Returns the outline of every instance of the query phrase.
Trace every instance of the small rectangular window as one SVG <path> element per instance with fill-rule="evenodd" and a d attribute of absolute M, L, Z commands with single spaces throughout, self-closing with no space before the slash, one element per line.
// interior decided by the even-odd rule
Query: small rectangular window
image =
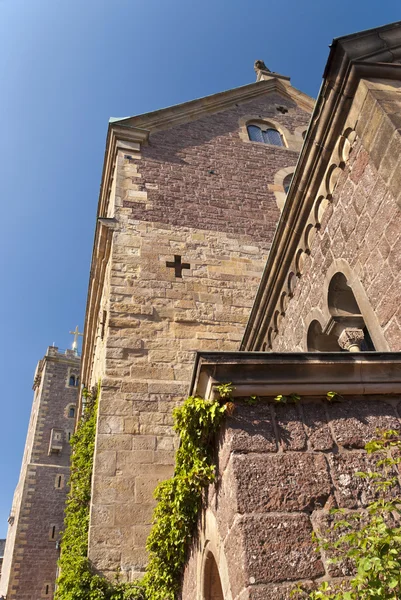
<path fill-rule="evenodd" d="M 101 326 L 101 334 L 100 336 L 102 341 L 104 339 L 106 322 L 107 316 L 107 311 L 103 311 Z"/>

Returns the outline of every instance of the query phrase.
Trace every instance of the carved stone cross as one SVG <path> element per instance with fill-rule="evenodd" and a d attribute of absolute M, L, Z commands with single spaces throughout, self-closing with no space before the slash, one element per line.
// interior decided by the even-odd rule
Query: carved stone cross
<path fill-rule="evenodd" d="M 174 268 L 175 270 L 175 276 L 181 278 L 182 278 L 182 270 L 185 269 L 190 269 L 190 264 L 188 263 L 182 263 L 181 260 L 181 256 L 179 255 L 174 255 L 174 262 L 170 261 L 166 261 L 166 266 L 169 268 Z"/>

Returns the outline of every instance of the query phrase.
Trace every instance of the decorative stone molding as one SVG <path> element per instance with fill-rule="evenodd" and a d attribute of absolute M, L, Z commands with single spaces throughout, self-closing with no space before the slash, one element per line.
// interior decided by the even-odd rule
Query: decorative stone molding
<path fill-rule="evenodd" d="M 333 389 L 338 393 L 353 394 L 368 394 L 387 393 L 396 394 L 401 392 L 401 360 L 400 353 L 394 352 L 361 353 L 351 358 L 348 352 L 338 352 L 306 353 L 302 352 L 284 353 L 240 352 L 236 353 L 212 352 L 199 352 L 196 357 L 193 378 L 190 390 L 191 395 L 199 394 L 207 400 L 218 396 L 217 385 L 230 380 L 235 387 L 233 393 L 233 397 L 246 397 L 250 395 L 268 396 L 280 393 L 285 395 L 293 393 L 303 395 L 326 394 L 328 390 Z"/>
<path fill-rule="evenodd" d="M 330 203 L 339 178 L 346 164 L 344 158 L 348 158 L 352 145 L 356 140 L 355 131 L 348 127 L 338 139 L 328 163 L 326 170 L 314 202 L 312 203 L 309 214 L 299 238 L 298 248 L 294 254 L 284 285 L 276 296 L 277 300 L 276 308 L 271 312 L 272 320 L 265 329 L 265 334 L 261 344 L 266 343 L 268 349 L 272 349 L 272 343 L 279 330 L 279 324 L 285 314 L 280 305 L 282 295 L 286 294 L 288 298 L 292 297 L 296 283 L 296 279 L 302 277 L 306 256 L 310 253 L 312 244 L 316 234 L 316 230 L 320 228 L 323 215 Z M 284 169 L 275 174 L 282 173 Z"/>
<path fill-rule="evenodd" d="M 361 352 L 361 346 L 364 340 L 364 334 L 362 330 L 358 328 L 345 328 L 338 338 L 338 343 L 341 348 L 350 352 Z"/>

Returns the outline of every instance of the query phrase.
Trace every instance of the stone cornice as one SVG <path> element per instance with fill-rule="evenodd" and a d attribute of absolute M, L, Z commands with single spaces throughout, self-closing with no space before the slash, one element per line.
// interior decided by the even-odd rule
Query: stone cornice
<path fill-rule="evenodd" d="M 353 132 L 345 128 L 361 80 L 371 78 L 401 80 L 401 64 L 374 62 L 352 59 L 347 55 L 346 50 L 357 57 L 358 53 L 354 45 L 362 47 L 362 52 L 369 55 L 369 60 L 376 56 L 382 57 L 384 51 L 376 30 L 366 33 L 370 41 L 370 47 L 367 39 L 362 45 L 360 37 L 352 44 L 352 40 L 335 40 L 326 69 L 324 82 L 316 104 L 283 211 L 277 228 L 261 283 L 258 290 L 241 346 L 242 350 L 259 350 L 269 330 L 278 330 L 276 321 L 284 310 L 280 303 L 285 293 L 287 300 L 292 294 L 291 276 L 300 275 L 302 253 L 308 250 L 307 229 L 309 225 L 317 225 L 319 209 L 318 202 L 331 196 L 338 178 L 340 164 L 344 165 L 344 156 L 352 141 Z M 396 24 L 396 35 L 392 35 L 393 46 L 384 46 L 387 53 L 391 51 L 393 57 L 401 57 L 401 28 Z M 364 99 L 362 94 L 357 103 L 360 108 Z M 311 223 L 310 218 L 313 213 L 315 222 Z"/>
<path fill-rule="evenodd" d="M 377 352 L 357 353 L 272 353 L 250 352 L 198 352 L 196 358 L 191 386 L 189 392 L 192 396 L 197 394 L 205 398 L 213 398 L 216 393 L 215 387 L 222 383 L 231 382 L 235 388 L 233 392 L 234 398 L 252 395 L 267 396 L 280 394 L 287 395 L 294 393 L 302 395 L 326 395 L 328 391 L 334 390 L 341 394 L 399 394 L 401 390 L 401 353 L 381 353 Z"/>
<path fill-rule="evenodd" d="M 85 385 L 90 385 L 90 376 L 92 367 L 94 348 L 97 330 L 96 326 L 100 305 L 103 286 L 107 264 L 111 249 L 113 231 L 114 230 L 98 222 L 96 229 L 94 247 L 89 282 L 83 342 L 82 353 L 81 382 Z"/>
<path fill-rule="evenodd" d="M 120 126 L 142 128 L 153 132 L 195 120 L 203 116 L 223 110 L 235 105 L 235 103 L 248 101 L 265 94 L 276 92 L 296 102 L 298 106 L 308 112 L 312 111 L 314 104 L 314 100 L 302 92 L 291 86 L 288 79 L 280 76 L 273 76 L 270 80 L 257 82 L 212 95 L 148 113 L 115 121 Z"/>

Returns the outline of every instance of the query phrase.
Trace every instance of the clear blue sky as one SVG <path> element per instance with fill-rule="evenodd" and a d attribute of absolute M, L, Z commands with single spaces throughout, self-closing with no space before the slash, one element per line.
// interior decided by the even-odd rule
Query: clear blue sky
<path fill-rule="evenodd" d="M 270 69 L 292 76 L 292 84 L 315 97 L 318 91 L 330 41 L 336 37 L 401 19 L 400 0 L 337 0 L 331 3 L 315 0 L 276 2 L 259 0 L 0 0 L 0 40 L 1 120 L 0 153 L 3 223 L 0 244 L 2 292 L 0 296 L 2 348 L 0 462 L 0 537 L 4 537 L 14 488 L 17 482 L 32 399 L 32 377 L 37 362 L 53 342 L 61 348 L 69 347 L 72 340 L 68 330 L 83 324 L 90 259 L 108 117 L 134 115 L 245 84 L 254 81 L 253 61 L 262 58 Z"/>

